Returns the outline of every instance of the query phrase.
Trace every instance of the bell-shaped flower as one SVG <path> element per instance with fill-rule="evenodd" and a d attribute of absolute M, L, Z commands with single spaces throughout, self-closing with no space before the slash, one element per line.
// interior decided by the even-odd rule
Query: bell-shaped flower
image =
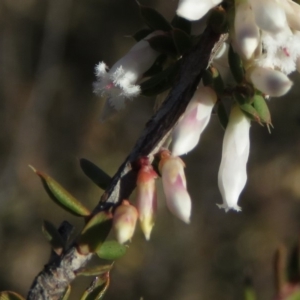
<path fill-rule="evenodd" d="M 217 100 L 217 96 L 213 89 L 209 87 L 202 86 L 197 89 L 188 105 L 184 114 L 178 122 L 173 131 L 172 136 L 172 152 L 173 156 L 179 156 L 186 153 L 190 151 L 198 144 L 201 134 L 206 127 L 210 119 L 212 110 Z"/>
<path fill-rule="evenodd" d="M 138 173 L 137 180 L 136 194 L 137 202 L 137 208 L 139 215 L 139 219 L 142 230 L 145 236 L 146 240 L 149 240 L 152 229 L 154 225 L 154 221 L 155 215 L 157 208 L 157 197 L 155 185 L 155 180 L 158 176 L 156 172 L 154 171 L 152 166 L 150 165 L 142 165 Z"/>
<path fill-rule="evenodd" d="M 239 108 L 238 106 L 234 106 L 231 111 L 223 142 L 221 166 L 220 166 L 218 176 L 218 184 L 223 200 L 223 204 L 217 206 L 224 208 L 226 212 L 231 209 L 233 210 L 240 211 L 241 209 L 237 204 L 241 192 L 246 184 L 247 178 L 246 165 L 248 160 L 250 144 L 249 137 L 250 121 Z"/>
<path fill-rule="evenodd" d="M 222 0 L 180 0 L 178 6 L 177 11 L 177 15 L 188 20 L 193 21 L 201 19 L 208 11 L 214 7 L 222 2 Z"/>
<path fill-rule="evenodd" d="M 165 194 L 167 207 L 173 214 L 186 223 L 190 223 L 191 207 L 191 200 L 186 188 L 186 180 L 184 172 L 184 164 L 182 160 L 178 157 L 171 156 L 170 151 L 165 150 L 160 153 L 160 159 L 159 168 L 162 177 L 163 189 Z"/>
<path fill-rule="evenodd" d="M 261 67 L 253 67 L 247 71 L 247 77 L 253 84 L 256 88 L 265 94 L 270 96 L 277 97 L 283 96 L 285 94 L 289 91 L 293 83 L 285 74 L 277 70 L 269 69 Z"/>
<path fill-rule="evenodd" d="M 284 1 L 280 1 L 280 3 L 284 9 L 286 14 L 287 22 L 290 28 L 294 30 L 300 31 L 300 17 L 299 19 L 300 11 L 300 5 L 297 3 L 291 0 L 282 0 Z"/>
<path fill-rule="evenodd" d="M 94 83 L 94 92 L 100 96 L 106 97 L 110 106 L 117 110 L 124 108 L 126 99 L 131 99 L 139 95 L 140 91 L 140 86 L 136 84 L 137 82 L 142 76 L 152 65 L 156 59 L 159 53 L 151 48 L 147 39 L 153 36 L 161 33 L 160 30 L 149 35 L 144 39 L 135 44 L 127 54 L 114 64 L 108 72 L 108 68 L 104 62 L 100 62 L 96 67 L 96 72 L 97 82 Z"/>
<path fill-rule="evenodd" d="M 252 8 L 257 26 L 261 29 L 265 31 L 273 34 L 277 34 L 287 26 L 286 14 L 284 10 L 279 1 L 273 0 L 248 0 Z M 281 0 L 284 1 L 286 0 Z"/>
<path fill-rule="evenodd" d="M 249 60 L 253 55 L 259 44 L 260 40 L 260 36 L 259 29 L 255 22 L 253 12 L 249 3 L 245 2 L 239 3 L 236 7 L 235 11 L 234 30 L 234 41 L 236 46 L 236 50 L 240 56 L 244 59 Z"/>
<path fill-rule="evenodd" d="M 122 204 L 117 207 L 113 215 L 113 226 L 115 233 L 116 238 L 119 243 L 123 244 L 131 239 L 134 233 L 137 219 L 138 218 L 138 214 L 137 209 L 126 200 L 123 200 Z"/>

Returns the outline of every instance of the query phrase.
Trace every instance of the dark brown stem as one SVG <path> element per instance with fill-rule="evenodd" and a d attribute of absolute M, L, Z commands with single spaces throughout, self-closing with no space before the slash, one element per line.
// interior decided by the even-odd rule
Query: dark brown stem
<path fill-rule="evenodd" d="M 207 67 L 211 52 L 215 44 L 220 38 L 220 34 L 213 32 L 211 28 L 207 27 L 198 43 L 183 57 L 177 80 L 165 101 L 157 112 L 147 123 L 145 128 L 133 149 L 114 176 L 110 185 L 101 198 L 100 202 L 94 210 L 94 213 L 101 210 L 105 209 L 107 204 L 117 205 L 121 200 L 129 197 L 135 187 L 136 177 L 136 172 L 130 165 L 142 156 L 152 156 L 160 149 L 174 125 L 185 110 L 199 83 L 203 72 Z M 79 254 L 74 243 L 60 259 L 50 265 L 46 265 L 44 269 L 35 279 L 27 297 L 28 300 L 38 300 L 43 299 L 54 300 L 58 300 L 75 277 L 74 271 L 82 267 L 89 261 L 92 256 L 91 254 L 86 256 Z"/>

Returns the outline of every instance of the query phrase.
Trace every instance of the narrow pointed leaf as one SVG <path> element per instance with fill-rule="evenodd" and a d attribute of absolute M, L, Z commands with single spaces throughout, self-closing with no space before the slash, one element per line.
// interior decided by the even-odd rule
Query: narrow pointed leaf
<path fill-rule="evenodd" d="M 68 300 L 71 292 L 71 287 L 69 284 L 68 287 L 67 287 L 65 292 L 61 299 L 62 300 Z"/>
<path fill-rule="evenodd" d="M 94 183 L 102 189 L 105 190 L 109 185 L 111 181 L 111 177 L 105 172 L 93 163 L 86 159 L 82 158 L 81 160 L 80 158 L 80 164 L 81 168 L 86 176 L 91 179 Z"/>
<path fill-rule="evenodd" d="M 226 129 L 228 122 L 228 115 L 225 108 L 223 103 L 221 102 L 219 102 L 217 108 L 217 113 L 220 123 L 224 130 Z"/>
<path fill-rule="evenodd" d="M 107 241 L 103 243 L 100 248 L 97 249 L 96 253 L 100 258 L 108 260 L 115 260 L 123 256 L 126 252 L 128 248 L 127 246 L 119 244 L 117 241 Z"/>
<path fill-rule="evenodd" d="M 45 173 L 38 171 L 32 167 L 31 167 L 34 172 L 41 178 L 43 185 L 46 191 L 52 200 L 57 204 L 67 211 L 77 216 L 81 216 L 85 217 L 90 215 L 90 211 L 80 202 L 67 191 L 57 182 Z"/>
<path fill-rule="evenodd" d="M 80 299 L 81 300 L 102 300 L 109 286 L 110 282 L 109 274 L 107 271 L 107 273 L 99 277 L 96 277 L 95 279 L 92 283 L 90 287 L 86 290 Z"/>
<path fill-rule="evenodd" d="M 78 276 L 99 276 L 104 274 L 111 270 L 112 266 L 112 264 L 108 265 L 104 265 L 87 268 L 81 268 L 75 271 L 75 274 Z"/>
<path fill-rule="evenodd" d="M 168 31 L 172 29 L 172 27 L 166 19 L 159 13 L 154 9 L 141 5 L 139 5 L 140 11 L 142 18 L 146 25 L 150 27 L 151 29 L 156 30 Z"/>
<path fill-rule="evenodd" d="M 232 46 L 230 46 L 228 54 L 228 60 L 230 67 L 231 72 L 233 76 L 237 83 L 241 83 L 244 79 L 244 76 L 245 74 L 242 61 L 238 54 L 234 52 Z"/>
<path fill-rule="evenodd" d="M 253 120 L 261 124 L 261 121 L 258 113 L 254 107 L 250 104 L 246 103 L 242 105 L 239 105 L 240 109 L 244 112 L 244 114 L 252 120 Z"/>
<path fill-rule="evenodd" d="M 173 19 L 171 23 L 171 24 L 173 27 L 181 30 L 188 34 L 192 33 L 191 32 L 191 22 L 183 18 L 176 15 Z"/>
<path fill-rule="evenodd" d="M 138 42 L 146 37 L 154 31 L 148 28 L 144 28 L 142 29 L 141 29 L 132 35 L 132 36 L 135 40 L 136 41 Z"/>
<path fill-rule="evenodd" d="M 25 298 L 24 298 L 20 295 L 14 292 L 10 291 L 2 291 L 4 292 L 0 292 L 0 300 L 25 300 Z"/>
<path fill-rule="evenodd" d="M 257 112 L 258 112 L 260 119 L 263 123 L 270 124 L 270 125 L 272 124 L 271 119 L 271 115 L 267 104 L 263 96 L 256 94 L 253 98 L 253 105 Z"/>
<path fill-rule="evenodd" d="M 83 254 L 94 253 L 97 249 L 104 242 L 108 235 L 112 225 L 112 214 L 108 212 L 102 211 L 92 217 L 86 225 L 83 230 L 79 238 L 77 243 L 79 252 Z"/>
<path fill-rule="evenodd" d="M 53 250 L 54 250 L 57 255 L 61 255 L 62 252 L 64 248 L 64 242 L 61 236 L 54 225 L 46 220 L 43 222 L 42 231 L 44 235 L 47 239 L 51 245 Z"/>

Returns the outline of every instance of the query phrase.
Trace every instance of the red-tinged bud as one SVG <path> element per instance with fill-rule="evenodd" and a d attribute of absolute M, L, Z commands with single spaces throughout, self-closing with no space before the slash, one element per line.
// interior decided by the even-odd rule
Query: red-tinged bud
<path fill-rule="evenodd" d="M 145 165 L 140 168 L 138 173 L 137 182 L 137 209 L 139 214 L 139 218 L 141 227 L 146 239 L 149 240 L 152 229 L 154 225 L 154 220 L 157 207 L 157 197 L 155 185 L 155 180 L 158 176 L 151 165 Z"/>
<path fill-rule="evenodd" d="M 116 209 L 113 216 L 113 226 L 115 233 L 117 241 L 121 244 L 123 244 L 132 238 L 135 228 L 138 215 L 137 209 L 126 200 L 123 200 L 122 204 L 116 208 Z"/>
<path fill-rule="evenodd" d="M 191 200 L 186 188 L 186 180 L 184 172 L 184 162 L 178 157 L 171 156 L 169 151 L 161 151 L 161 159 L 159 165 L 159 169 L 161 173 L 162 177 L 163 187 L 166 198 L 166 202 L 169 209 L 173 214 L 186 223 L 190 223 L 191 207 Z"/>

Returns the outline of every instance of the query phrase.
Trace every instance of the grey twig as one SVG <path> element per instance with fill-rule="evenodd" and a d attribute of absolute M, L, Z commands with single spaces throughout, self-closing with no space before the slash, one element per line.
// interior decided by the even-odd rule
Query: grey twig
<path fill-rule="evenodd" d="M 208 26 L 193 49 L 183 57 L 177 81 L 170 92 L 166 100 L 158 111 L 148 122 L 141 136 L 131 152 L 119 169 L 113 178 L 110 185 L 101 198 L 100 202 L 94 210 L 95 212 L 105 209 L 106 203 L 116 205 L 123 199 L 128 198 L 135 187 L 136 177 L 136 173 L 130 165 L 142 156 L 151 156 L 159 150 L 168 135 L 170 131 L 184 111 L 196 89 L 204 71 L 207 67 L 211 52 L 215 44 L 219 39 L 221 35 L 212 31 Z M 50 265 L 46 265 L 43 271 L 36 277 L 27 297 L 28 300 L 38 300 L 42 299 L 55 300 L 59 299 L 67 287 L 75 277 L 74 271 L 82 267 L 89 261 L 92 256 L 91 254 L 84 256 L 77 251 L 74 243 L 59 260 Z"/>

